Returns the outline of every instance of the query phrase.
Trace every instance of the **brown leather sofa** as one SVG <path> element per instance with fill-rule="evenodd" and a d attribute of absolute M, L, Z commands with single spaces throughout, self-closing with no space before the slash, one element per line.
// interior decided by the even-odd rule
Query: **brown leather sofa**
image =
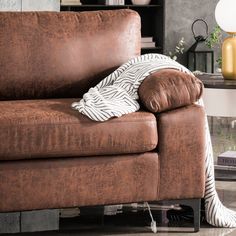
<path fill-rule="evenodd" d="M 167 200 L 181 201 L 201 199 L 204 195 L 204 113 L 201 107 L 194 104 L 156 114 L 143 110 L 104 122 L 94 122 L 71 108 L 71 104 L 84 94 L 88 89 L 129 59 L 140 54 L 140 18 L 136 12 L 129 10 L 78 13 L 0 13 L 0 153 L 0 212 L 9 212 L 39 209 L 65 208 L 70 207 Z"/>

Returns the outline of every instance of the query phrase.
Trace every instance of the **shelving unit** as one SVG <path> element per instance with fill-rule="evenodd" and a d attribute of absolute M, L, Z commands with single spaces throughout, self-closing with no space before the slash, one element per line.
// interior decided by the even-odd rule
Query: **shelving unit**
<path fill-rule="evenodd" d="M 141 26 L 142 24 L 141 31 L 142 37 L 153 37 L 156 46 L 152 47 L 142 48 L 141 52 L 142 54 L 149 53 L 163 53 L 165 47 L 164 42 L 164 23 L 165 18 L 164 11 L 165 6 L 164 1 L 166 0 L 152 0 L 149 5 L 132 5 L 131 0 L 126 0 L 124 5 L 104 5 L 98 4 L 99 0 L 81 0 L 82 5 L 64 5 L 66 4 L 61 5 L 61 11 L 74 11 L 78 12 L 83 11 L 108 10 L 123 9 L 131 9 L 137 11 L 141 17 Z"/>

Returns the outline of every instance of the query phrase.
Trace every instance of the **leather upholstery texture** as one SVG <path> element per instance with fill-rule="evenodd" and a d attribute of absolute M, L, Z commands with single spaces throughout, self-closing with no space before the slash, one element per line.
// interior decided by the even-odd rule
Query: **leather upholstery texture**
<path fill-rule="evenodd" d="M 201 81 L 196 77 L 177 70 L 171 69 L 162 69 L 152 74 L 145 79 L 139 88 L 139 96 L 141 101 L 145 108 L 152 112 L 161 112 L 174 109 L 180 107 L 192 104 L 198 100 L 201 96 L 203 91 L 203 85 Z"/>
<path fill-rule="evenodd" d="M 99 155 L 118 154 L 141 153 L 155 149 L 157 145 L 157 130 L 156 119 L 154 115 L 148 112 L 138 112 L 126 115 L 119 118 L 114 118 L 106 122 L 95 122 L 71 108 L 71 103 L 79 99 L 45 99 L 43 100 L 29 100 L 7 101 L 0 102 L 0 108 L 1 112 L 0 119 L 0 160 L 11 160 L 22 159 L 67 157 L 72 156 L 86 156 Z"/>
<path fill-rule="evenodd" d="M 43 98 L 66 98 L 81 97 L 91 87 L 96 85 L 103 78 L 129 59 L 140 54 L 140 17 L 135 11 L 129 10 L 119 10 L 115 11 L 98 11 L 77 13 L 71 12 L 58 13 L 54 12 L 0 12 L 0 100 Z"/>
<path fill-rule="evenodd" d="M 4 212 L 39 209 L 58 208 L 82 206 L 125 203 L 144 201 L 154 201 L 157 197 L 159 182 L 159 170 L 158 155 L 155 153 L 147 153 L 143 154 L 108 156 L 81 158 L 67 158 L 40 160 L 10 161 L 2 161 L 0 165 L 0 177 L 1 181 L 0 188 L 0 212 Z"/>
<path fill-rule="evenodd" d="M 158 144 L 158 152 L 160 163 L 160 189 L 158 199 L 163 200 L 174 199 L 201 198 L 204 196 L 205 186 L 205 120 L 204 109 L 201 107 L 196 105 L 193 105 L 162 113 L 157 116 L 159 141 Z"/>
<path fill-rule="evenodd" d="M 0 12 L 0 170 L 0 212 L 8 212 L 40 209 L 61 208 L 138 202 L 174 199 L 199 198 L 203 196 L 205 175 L 204 168 L 204 112 L 201 107 L 193 105 L 153 115 L 150 111 L 140 111 L 104 122 L 94 122 L 71 108 L 71 104 L 112 71 L 128 60 L 140 54 L 141 27 L 139 14 L 131 10 L 113 10 L 76 13 L 72 12 L 51 13 L 47 12 Z M 157 112 L 182 106 L 194 101 L 200 95 L 201 84 L 190 78 L 188 86 L 185 85 L 186 79 L 176 75 L 177 79 L 173 80 L 170 74 L 162 71 L 152 75 L 144 81 L 145 99 L 154 96 L 160 103 L 152 107 L 152 101 L 149 105 L 155 110 L 159 105 Z M 166 91 L 165 99 L 151 92 L 158 84 L 161 95 Z M 172 95 L 180 99 L 175 100 Z"/>

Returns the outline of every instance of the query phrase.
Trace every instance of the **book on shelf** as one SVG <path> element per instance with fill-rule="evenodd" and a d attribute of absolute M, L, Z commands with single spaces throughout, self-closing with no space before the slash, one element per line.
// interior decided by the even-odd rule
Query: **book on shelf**
<path fill-rule="evenodd" d="M 141 42 L 153 42 L 153 37 L 142 37 L 141 40 Z"/>
<path fill-rule="evenodd" d="M 236 166 L 236 151 L 227 151 L 223 153 L 218 156 L 217 163 L 218 165 L 231 166 Z"/>
<path fill-rule="evenodd" d="M 108 5 L 124 5 L 125 4 L 125 0 L 99 0 L 99 4 Z"/>
<path fill-rule="evenodd" d="M 80 0 L 61 0 L 61 5 L 81 5 L 81 4 Z"/>
<path fill-rule="evenodd" d="M 146 48 L 155 47 L 156 46 L 155 42 L 141 42 L 141 48 Z"/>
<path fill-rule="evenodd" d="M 116 5 L 125 5 L 125 0 L 118 0 L 118 4 Z"/>

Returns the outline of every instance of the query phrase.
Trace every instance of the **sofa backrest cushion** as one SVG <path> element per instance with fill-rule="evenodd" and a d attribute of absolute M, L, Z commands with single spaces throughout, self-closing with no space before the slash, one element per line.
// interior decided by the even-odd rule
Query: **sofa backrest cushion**
<path fill-rule="evenodd" d="M 27 12 L 23 13 L 15 12 L 4 12 L 0 13 L 0 100 L 25 99 L 68 97 L 81 97 L 90 87 L 95 85 L 102 79 L 127 60 L 140 54 L 140 17 L 135 11 L 129 10 L 115 10 L 113 11 L 100 11 L 76 13 L 74 12 L 54 13 L 44 12 Z"/>

